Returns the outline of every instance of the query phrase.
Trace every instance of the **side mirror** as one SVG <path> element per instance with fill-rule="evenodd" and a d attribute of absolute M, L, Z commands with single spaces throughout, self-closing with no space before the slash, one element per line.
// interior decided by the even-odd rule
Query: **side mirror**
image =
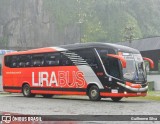
<path fill-rule="evenodd" d="M 145 60 L 149 62 L 151 70 L 152 69 L 154 68 L 154 63 L 151 59 L 144 57 L 143 56 L 143 60 Z"/>
<path fill-rule="evenodd" d="M 111 54 L 107 54 L 107 56 L 118 59 L 119 60 L 120 60 L 123 68 L 126 68 L 126 61 L 123 56 L 119 55 Z"/>

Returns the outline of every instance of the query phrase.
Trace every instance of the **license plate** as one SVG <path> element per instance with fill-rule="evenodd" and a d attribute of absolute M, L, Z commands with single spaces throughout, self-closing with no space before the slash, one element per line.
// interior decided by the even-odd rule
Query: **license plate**
<path fill-rule="evenodd" d="M 112 89 L 111 92 L 114 93 L 118 93 L 118 90 L 116 89 Z"/>
<path fill-rule="evenodd" d="M 141 95 L 141 92 L 138 92 L 137 95 Z"/>

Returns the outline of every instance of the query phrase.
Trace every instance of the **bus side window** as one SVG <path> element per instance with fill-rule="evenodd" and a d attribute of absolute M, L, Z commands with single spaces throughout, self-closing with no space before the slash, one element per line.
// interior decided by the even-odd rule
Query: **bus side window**
<path fill-rule="evenodd" d="M 29 62 L 27 65 L 26 63 L 30 61 L 30 55 L 20 55 L 19 58 L 19 62 L 18 63 L 19 67 L 29 67 Z"/>
<path fill-rule="evenodd" d="M 120 76 L 118 62 L 118 60 L 113 58 L 107 57 L 107 54 L 112 54 L 115 52 L 111 49 L 97 49 L 98 52 L 104 65 L 106 70 L 108 74 L 114 77 L 115 77 L 119 78 Z"/>
<path fill-rule="evenodd" d="M 19 67 L 25 67 L 25 63 L 24 62 L 20 62 L 19 65 Z"/>
<path fill-rule="evenodd" d="M 95 59 L 95 58 L 90 57 L 92 58 L 87 58 L 85 59 L 88 64 L 92 67 L 96 67 L 97 69 L 97 63 Z"/>
<path fill-rule="evenodd" d="M 46 56 L 46 58 L 45 65 L 48 66 L 58 66 L 60 63 L 60 53 L 48 53 Z"/>
<path fill-rule="evenodd" d="M 99 48 L 101 49 L 98 48 L 97 50 L 99 54 L 104 65 L 107 72 L 108 74 L 109 72 L 109 67 L 110 69 L 109 64 L 109 59 L 106 55 L 109 53 L 109 49 L 105 49 Z"/>
<path fill-rule="evenodd" d="M 26 61 L 25 64 L 26 67 L 30 67 L 31 66 L 31 62 L 30 59 Z"/>
<path fill-rule="evenodd" d="M 12 56 L 11 59 L 10 67 L 14 68 L 19 67 L 18 64 L 19 57 L 17 56 Z"/>
<path fill-rule="evenodd" d="M 44 66 L 44 55 L 42 54 L 35 54 L 33 55 L 32 56 L 32 63 L 31 61 L 32 66 L 37 67 Z"/>
<path fill-rule="evenodd" d="M 61 66 L 72 66 L 73 64 L 73 62 L 66 56 L 62 54 L 61 57 Z"/>
<path fill-rule="evenodd" d="M 5 66 L 10 67 L 11 67 L 11 56 L 5 56 L 4 60 Z"/>
<path fill-rule="evenodd" d="M 75 53 L 82 57 L 91 67 L 95 69 L 98 68 L 98 63 L 93 51 L 90 49 L 84 49 L 82 50 L 83 49 L 75 51 Z"/>

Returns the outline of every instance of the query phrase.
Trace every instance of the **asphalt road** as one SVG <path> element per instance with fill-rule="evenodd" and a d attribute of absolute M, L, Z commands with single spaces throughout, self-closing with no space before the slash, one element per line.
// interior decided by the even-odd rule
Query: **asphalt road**
<path fill-rule="evenodd" d="M 111 99 L 101 99 L 103 100 L 97 102 L 89 101 L 88 97 L 86 96 L 55 96 L 52 98 L 44 98 L 40 96 L 36 96 L 35 98 L 27 98 L 22 96 L 22 94 L 0 94 L 0 111 L 3 112 L 8 112 L 24 114 L 28 114 L 47 115 L 65 115 L 63 114 L 70 115 L 91 115 L 120 115 L 144 115 L 142 114 L 147 115 L 145 114 L 152 115 L 160 115 L 160 108 L 159 110 L 160 102 L 158 101 L 152 101 L 123 98 L 120 102 L 116 103 L 114 101 L 113 103 Z"/>
<path fill-rule="evenodd" d="M 159 107 L 160 103 L 159 101 L 151 101 L 127 98 L 123 98 L 120 102 L 115 103 L 110 99 L 101 99 L 103 100 L 97 102 L 89 101 L 89 100 L 87 96 L 55 96 L 52 98 L 44 98 L 40 96 L 37 96 L 33 98 L 27 98 L 22 96 L 24 95 L 20 94 L 0 94 L 0 111 L 1 115 L 5 113 L 14 114 L 19 114 L 19 115 L 23 114 L 32 115 L 160 115 L 160 111 Z M 146 123 L 150 124 L 151 122 L 155 124 L 159 122 L 155 121 L 150 121 L 148 122 L 144 122 Z M 94 121 L 94 123 L 105 123 L 104 121 L 100 122 Z M 113 123 L 118 124 L 120 123 L 115 121 L 116 122 L 112 122 Z M 139 122 L 142 124 L 144 123 L 143 121 Z M 136 123 L 133 121 L 129 123 Z M 128 124 L 128 121 L 124 123 Z M 82 123 L 86 123 L 88 122 L 84 122 Z M 108 122 L 107 123 L 112 123 Z M 69 123 L 72 124 L 74 123 Z"/>

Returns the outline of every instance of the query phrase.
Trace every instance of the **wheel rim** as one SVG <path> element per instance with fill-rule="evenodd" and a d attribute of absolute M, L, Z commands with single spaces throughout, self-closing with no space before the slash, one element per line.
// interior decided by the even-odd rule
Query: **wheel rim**
<path fill-rule="evenodd" d="M 25 87 L 24 88 L 24 94 L 27 96 L 30 92 L 30 88 L 27 86 Z"/>
<path fill-rule="evenodd" d="M 96 91 L 95 89 L 91 91 L 91 97 L 94 98 L 96 97 L 98 93 L 97 90 Z"/>

